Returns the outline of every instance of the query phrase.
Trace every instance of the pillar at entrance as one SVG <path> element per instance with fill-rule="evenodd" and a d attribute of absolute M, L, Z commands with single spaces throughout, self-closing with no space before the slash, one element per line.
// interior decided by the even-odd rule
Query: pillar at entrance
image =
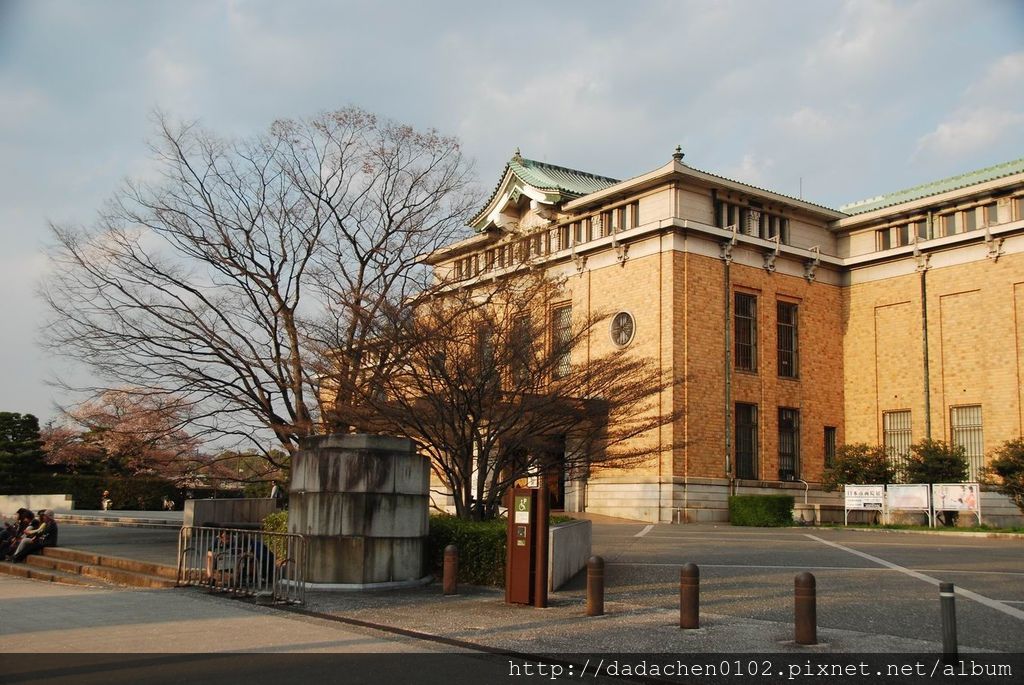
<path fill-rule="evenodd" d="M 410 440 L 375 435 L 347 434 L 323 436 L 309 439 L 293 458 L 289 505 L 289 532 L 307 536 L 308 583 L 361 585 L 414 581 L 424 576 L 424 563 L 428 530 L 429 460 L 415 453 Z"/>

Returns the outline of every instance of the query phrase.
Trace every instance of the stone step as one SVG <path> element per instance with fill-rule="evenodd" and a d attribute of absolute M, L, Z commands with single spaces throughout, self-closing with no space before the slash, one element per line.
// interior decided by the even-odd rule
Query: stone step
<path fill-rule="evenodd" d="M 159 589 L 176 587 L 176 580 L 105 566 L 93 565 L 82 565 L 81 570 L 82 576 L 99 579 L 111 584 L 132 587 Z"/>
<path fill-rule="evenodd" d="M 4 574 L 29 579 L 75 585 L 98 587 L 111 587 L 98 579 L 84 577 L 80 575 L 51 568 L 42 568 L 30 563 L 18 564 L 10 562 L 0 562 L 0 574 Z M 37 555 L 30 555 L 26 560 L 33 559 Z"/>
<path fill-rule="evenodd" d="M 51 547 L 42 549 L 43 556 L 79 564 L 83 566 L 92 566 L 170 581 L 173 586 L 177 578 L 177 570 L 175 566 L 137 560 L 60 547 Z M 148 587 L 156 587 L 152 585 L 144 585 Z"/>

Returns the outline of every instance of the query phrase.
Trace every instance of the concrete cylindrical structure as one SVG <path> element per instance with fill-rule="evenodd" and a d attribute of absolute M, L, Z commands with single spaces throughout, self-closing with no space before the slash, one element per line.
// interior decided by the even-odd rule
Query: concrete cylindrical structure
<path fill-rule="evenodd" d="M 293 458 L 289 513 L 289 532 L 301 534 L 307 538 L 308 582 L 319 584 L 367 585 L 413 581 L 423 577 L 428 523 L 429 489 L 429 459 L 415 453 L 411 440 L 383 436 L 351 434 L 321 436 L 307 440 Z"/>

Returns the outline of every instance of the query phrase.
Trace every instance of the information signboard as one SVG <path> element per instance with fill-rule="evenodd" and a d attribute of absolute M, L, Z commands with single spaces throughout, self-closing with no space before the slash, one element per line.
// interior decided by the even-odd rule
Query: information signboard
<path fill-rule="evenodd" d="M 956 484 L 933 484 L 932 489 L 932 500 L 935 511 L 961 511 L 974 513 L 980 526 L 981 521 L 980 508 L 980 488 L 978 483 L 958 483 Z"/>
<path fill-rule="evenodd" d="M 933 525 L 933 516 L 930 505 L 930 486 L 926 484 L 890 484 L 886 486 L 887 513 L 895 510 L 912 511 L 924 511 L 928 516 L 929 525 Z"/>
<path fill-rule="evenodd" d="M 883 509 L 885 494 L 885 485 L 855 485 L 849 484 L 845 486 L 845 496 L 846 508 L 850 510 L 879 510 Z"/>
<path fill-rule="evenodd" d="M 885 499 L 885 485 L 871 485 L 845 484 L 844 489 L 844 526 L 848 521 L 848 512 L 856 510 L 883 511 Z"/>

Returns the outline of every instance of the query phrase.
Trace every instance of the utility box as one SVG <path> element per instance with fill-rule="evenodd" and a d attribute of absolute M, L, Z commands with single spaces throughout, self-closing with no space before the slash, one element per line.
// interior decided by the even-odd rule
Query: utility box
<path fill-rule="evenodd" d="M 511 493 L 508 511 L 508 521 L 506 563 L 506 603 L 533 604 L 534 597 L 535 549 L 536 551 L 537 490 L 528 488 L 514 488 Z"/>

